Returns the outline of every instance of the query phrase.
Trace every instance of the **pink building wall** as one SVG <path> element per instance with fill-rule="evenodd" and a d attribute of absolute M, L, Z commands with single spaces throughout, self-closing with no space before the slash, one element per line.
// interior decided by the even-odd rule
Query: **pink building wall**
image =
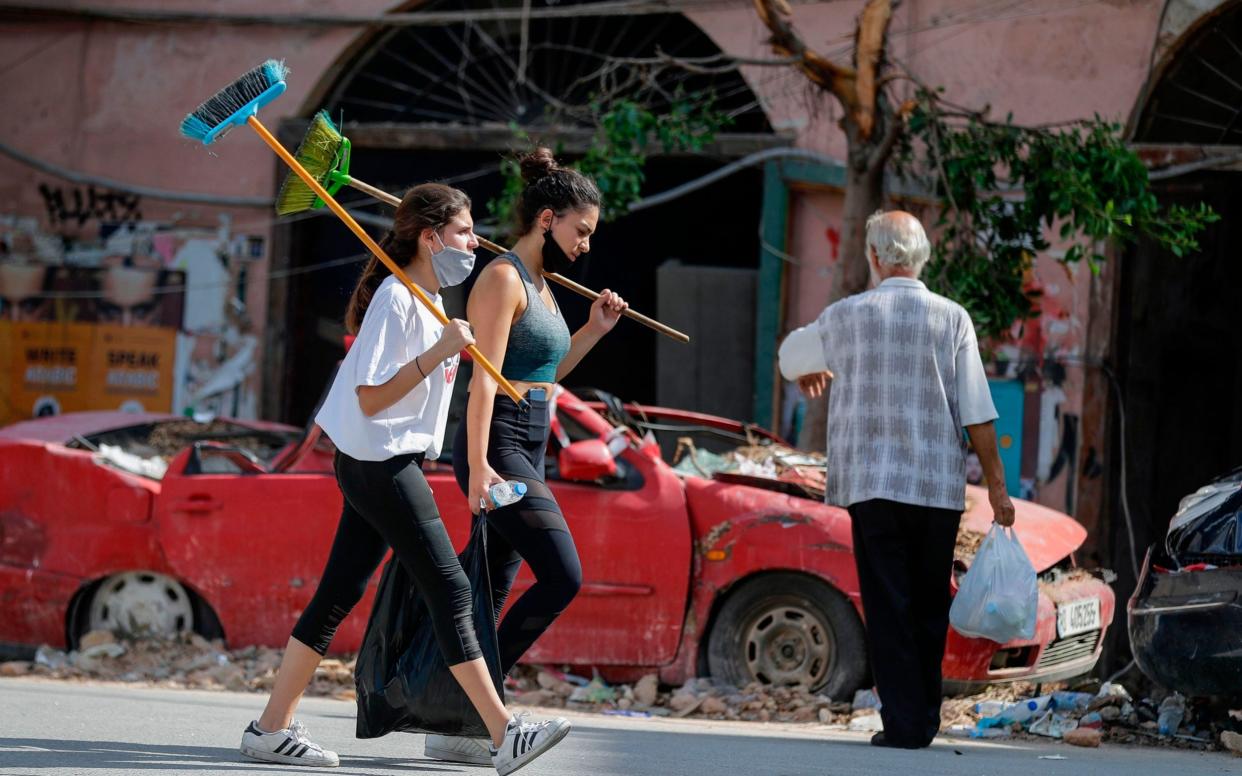
<path fill-rule="evenodd" d="M 80 172 L 144 186 L 225 196 L 271 197 L 277 184 L 278 165 L 270 152 L 243 128 L 208 152 L 176 134 L 181 117 L 216 90 L 267 57 L 284 59 L 291 70 L 288 93 L 262 114 L 272 128 L 284 117 L 308 113 L 330 74 L 362 34 L 361 28 L 199 27 L 66 22 L 9 24 L 0 29 L 0 68 L 5 84 L 0 103 L 0 141 L 33 157 Z M 1165 5 L 1163 0 L 997 2 L 993 0 L 906 0 L 891 23 L 889 53 L 924 83 L 945 87 L 945 98 L 966 106 L 990 106 L 995 117 L 1012 113 L 1019 122 L 1044 123 L 1098 115 L 1124 122 L 1130 117 L 1150 72 Z M 248 264 L 247 325 L 209 310 L 203 319 L 210 324 L 190 333 L 195 369 L 185 376 L 187 394 L 236 348 L 238 335 L 263 336 L 272 215 L 269 210 L 166 202 L 144 196 L 140 221 L 188 240 L 217 241 L 222 251 L 239 238 L 262 238 L 262 254 Z M 791 197 L 789 254 L 784 331 L 810 321 L 825 304 L 839 257 L 841 194 L 829 189 L 795 190 Z M 1052 353 L 1072 358 L 1084 354 L 1094 279 L 1082 269 L 1068 272 L 1050 256 L 1039 257 L 1033 280 L 1045 290 L 1045 316 L 1004 347 L 1013 362 Z M 797 131 L 797 144 L 841 160 L 845 149 L 835 104 L 789 68 L 749 67 L 744 71 L 776 129 Z M 53 223 L 40 184 L 69 193 L 88 189 L 0 156 L 0 233 L 29 230 L 90 242 L 94 225 L 89 213 L 80 224 Z M 847 64 L 860 0 L 794 5 L 795 28 L 809 45 Z M 727 53 L 770 58 L 767 36 L 749 3 L 737 2 L 688 13 Z M 1038 459 L 1042 464 L 1056 456 L 1059 437 L 1048 425 L 1083 410 L 1084 369 L 1070 367 L 1060 385 L 1038 385 L 1041 407 Z M 377 0 L 274 0 L 261 8 L 264 13 L 380 13 L 401 5 Z M 226 0 L 206 5 L 178 0 L 129 0 L 127 6 L 217 13 L 258 11 L 254 3 Z M 1065 484 L 1033 481 L 1031 492 L 1041 500 L 1065 509 Z M 1212 4 L 1209 0 L 1178 0 L 1178 12 L 1192 19 Z M 261 387 L 256 369 L 244 381 L 250 410 Z"/>

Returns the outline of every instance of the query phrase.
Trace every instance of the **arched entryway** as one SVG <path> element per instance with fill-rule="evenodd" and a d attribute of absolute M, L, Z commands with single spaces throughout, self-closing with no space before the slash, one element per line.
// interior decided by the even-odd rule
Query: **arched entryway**
<path fill-rule="evenodd" d="M 479 20 L 445 26 L 390 29 L 357 47 L 325 79 L 323 103 L 307 106 L 307 115 L 321 107 L 342 118 L 353 147 L 353 173 L 359 179 L 396 193 L 413 183 L 438 179 L 462 187 L 473 197 L 476 222 L 487 219 L 487 202 L 500 192 L 499 160 L 516 145 L 515 128 L 572 159 L 590 145 L 589 117 L 563 106 L 586 104 L 599 85 L 596 75 L 611 57 L 711 57 L 721 51 L 704 32 L 681 14 L 530 20 L 488 20 L 484 12 Z M 671 259 L 690 267 L 716 267 L 741 271 L 738 282 L 751 283 L 758 258 L 762 179 L 758 169 L 734 175 L 693 196 L 631 214 L 601 227 L 588 260 L 572 274 L 595 289 L 608 287 L 623 293 L 636 309 L 655 316 L 671 281 L 685 278 L 656 270 Z M 268 386 L 286 386 L 268 415 L 300 423 L 307 419 L 322 383 L 341 354 L 339 321 L 358 269 L 357 263 L 295 275 L 273 294 L 272 324 L 285 323 L 284 352 L 268 369 Z M 790 140 L 773 132 L 756 95 L 735 70 L 702 75 L 670 70 L 659 76 L 666 101 L 710 87 L 734 122 L 703 155 L 657 155 L 648 160 L 645 192 L 660 192 L 718 168 L 723 161 Z M 582 363 L 567 384 L 599 386 L 636 401 L 658 401 L 671 374 L 658 374 L 656 334 L 624 320 L 601 348 Z M 717 386 L 698 408 L 746 417 L 751 407 L 754 294 L 742 310 L 712 310 L 711 300 L 689 292 L 684 300 L 707 314 L 698 347 L 728 347 L 715 358 L 737 358 L 744 383 Z M 280 226 L 273 252 L 295 271 L 360 253 L 358 243 L 333 219 L 315 218 Z M 555 290 L 572 328 L 586 319 L 586 301 L 559 289 Z M 419 5 L 419 9 L 495 9 L 496 1 L 457 0 Z M 305 123 L 290 122 L 283 129 L 288 142 L 297 142 Z M 446 296 L 450 314 L 463 312 L 462 293 Z M 521 2 L 502 1 L 500 6 L 521 8 Z M 391 210 L 375 206 L 370 212 L 387 215 Z M 352 191 L 341 199 L 361 201 Z"/>
<path fill-rule="evenodd" d="M 1200 251 L 1179 258 L 1143 242 L 1123 255 L 1116 302 L 1115 351 L 1125 416 L 1125 449 L 1112 456 L 1113 493 L 1109 513 L 1108 545 L 1112 563 L 1120 576 L 1116 587 L 1120 599 L 1134 588 L 1128 533 L 1121 501 L 1121 455 L 1125 456 L 1128 500 L 1139 560 L 1148 545 L 1162 541 L 1180 499 L 1213 478 L 1242 463 L 1242 328 L 1238 324 L 1239 302 L 1242 298 L 1242 264 L 1237 255 L 1242 239 L 1242 172 L 1219 167 L 1155 181 L 1152 186 L 1162 203 L 1191 205 L 1207 201 L 1222 217 L 1199 236 Z M 1194 23 L 1157 70 L 1133 122 L 1135 143 L 1175 161 L 1242 152 L 1242 3 L 1231 1 Z M 1122 620 L 1114 632 L 1120 637 L 1125 628 Z"/>

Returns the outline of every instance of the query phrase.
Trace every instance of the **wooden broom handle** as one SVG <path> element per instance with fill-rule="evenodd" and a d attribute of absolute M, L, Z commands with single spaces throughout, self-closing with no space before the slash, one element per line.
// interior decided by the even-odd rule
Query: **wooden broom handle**
<path fill-rule="evenodd" d="M 303 167 L 263 125 L 253 114 L 246 121 L 271 148 L 355 234 L 373 254 L 383 262 L 387 267 L 431 312 L 444 325 L 450 325 L 450 320 L 417 285 L 413 283 L 403 271 L 349 214 Z M 519 406 L 524 406 L 526 402 L 514 387 L 474 345 L 469 345 L 466 349 L 478 365 L 482 367 Z"/>
<path fill-rule="evenodd" d="M 685 343 L 690 341 L 689 336 L 627 307 L 623 315 L 675 340 Z M 599 297 L 598 293 L 557 273 L 543 271 L 542 276 L 593 301 Z M 347 180 L 350 186 L 395 207 L 400 205 L 400 199 L 382 190 L 351 177 Z M 477 237 L 481 246 L 498 255 L 508 252 L 505 248 L 482 237 Z"/>

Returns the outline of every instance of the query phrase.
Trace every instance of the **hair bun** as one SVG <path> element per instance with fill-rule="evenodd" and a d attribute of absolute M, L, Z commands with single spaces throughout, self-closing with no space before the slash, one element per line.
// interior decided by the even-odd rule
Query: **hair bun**
<path fill-rule="evenodd" d="M 549 175 L 560 168 L 555 159 L 551 150 L 545 147 L 540 147 L 518 159 L 524 184 L 529 185 L 540 179 Z"/>

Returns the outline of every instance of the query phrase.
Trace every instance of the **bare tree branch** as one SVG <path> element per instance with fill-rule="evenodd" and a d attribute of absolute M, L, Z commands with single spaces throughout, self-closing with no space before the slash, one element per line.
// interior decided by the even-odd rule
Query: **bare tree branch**
<path fill-rule="evenodd" d="M 851 114 L 855 112 L 858 102 L 856 88 L 856 73 L 853 69 L 836 64 L 827 58 L 808 48 L 793 30 L 790 21 L 791 9 L 786 0 L 753 0 L 759 18 L 772 34 L 769 43 L 775 53 L 794 59 L 797 68 L 807 76 L 812 82 L 836 96 Z"/>
<path fill-rule="evenodd" d="M 887 29 L 892 13 L 892 0 L 868 0 L 858 22 L 855 48 L 857 73 L 855 88 L 857 103 L 855 117 L 862 139 L 869 139 L 876 123 L 875 115 L 877 88 L 877 73 L 882 64 Z"/>

